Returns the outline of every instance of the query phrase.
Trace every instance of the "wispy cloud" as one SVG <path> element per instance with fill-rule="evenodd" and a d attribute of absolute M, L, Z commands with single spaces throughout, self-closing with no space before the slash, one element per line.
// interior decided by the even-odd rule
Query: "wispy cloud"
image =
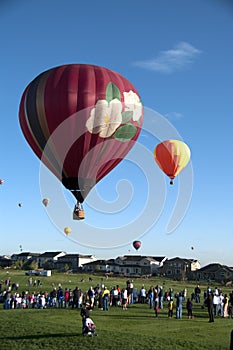
<path fill-rule="evenodd" d="M 134 65 L 143 68 L 164 73 L 171 73 L 175 71 L 183 69 L 192 63 L 193 63 L 194 59 L 200 55 L 201 51 L 190 44 L 186 42 L 180 42 L 172 49 L 165 51 L 161 51 L 157 58 L 152 59 L 148 60 L 135 62 Z"/>
<path fill-rule="evenodd" d="M 172 120 L 179 120 L 183 118 L 184 117 L 183 114 L 182 114 L 178 112 L 169 112 L 164 115 L 167 119 Z"/>

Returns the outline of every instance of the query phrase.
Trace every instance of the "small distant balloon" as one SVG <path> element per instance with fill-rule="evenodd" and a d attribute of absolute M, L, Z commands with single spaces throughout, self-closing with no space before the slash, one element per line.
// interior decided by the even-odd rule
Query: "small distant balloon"
<path fill-rule="evenodd" d="M 194 248 L 195 247 L 191 246 L 191 250 L 194 250 Z"/>
<path fill-rule="evenodd" d="M 4 180 L 2 179 L 0 179 L 0 184 L 1 186 L 4 182 Z"/>
<path fill-rule="evenodd" d="M 65 227 L 64 229 L 64 233 L 67 235 L 71 233 L 71 231 L 72 231 L 70 227 Z"/>
<path fill-rule="evenodd" d="M 137 250 L 141 247 L 142 243 L 139 241 L 134 241 L 133 243 L 133 247 Z"/>
<path fill-rule="evenodd" d="M 18 202 L 18 206 L 21 207 L 24 205 L 20 202 L 19 204 Z"/>
<path fill-rule="evenodd" d="M 44 198 L 42 201 L 43 205 L 46 207 L 49 205 L 50 201 L 50 199 L 48 198 Z"/>
<path fill-rule="evenodd" d="M 23 247 L 22 249 L 22 245 L 19 245 L 20 250 L 22 253 Z"/>

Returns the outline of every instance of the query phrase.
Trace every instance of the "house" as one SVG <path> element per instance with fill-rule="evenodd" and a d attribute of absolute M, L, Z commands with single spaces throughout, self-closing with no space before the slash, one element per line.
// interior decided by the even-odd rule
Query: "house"
<path fill-rule="evenodd" d="M 193 259 L 174 257 L 176 258 L 168 259 L 163 263 L 163 267 L 161 269 L 161 274 L 166 277 L 174 279 L 181 280 L 190 279 L 192 275 L 192 272 L 197 270 L 200 269 L 200 264 L 198 260 Z"/>
<path fill-rule="evenodd" d="M 132 274 L 143 275 L 147 275 L 154 274 L 158 273 L 158 269 L 163 265 L 167 258 L 164 256 L 160 257 L 156 256 L 151 256 L 131 255 L 126 255 L 122 257 L 117 257 L 115 261 L 119 266 L 119 273 L 128 275 Z"/>
<path fill-rule="evenodd" d="M 70 270 L 77 271 L 82 268 L 84 264 L 91 263 L 95 261 L 96 259 L 93 255 L 89 255 L 73 254 L 68 254 L 58 257 L 55 267 L 58 270 L 64 270 L 68 268 Z"/>
<path fill-rule="evenodd" d="M 95 260 L 95 261 L 83 264 L 82 270 L 86 272 L 101 272 L 105 273 L 110 272 L 115 268 L 113 268 L 114 264 L 114 259 L 107 260 L 103 260 L 99 259 L 101 260 Z"/>
<path fill-rule="evenodd" d="M 12 261 L 17 262 L 15 261 L 19 261 L 23 263 L 24 263 L 29 260 L 34 261 L 38 261 L 38 257 L 40 256 L 40 253 L 23 252 L 22 252 L 18 254 L 15 254 L 11 255 L 11 257 Z"/>
<path fill-rule="evenodd" d="M 52 269 L 54 268 L 54 265 L 58 259 L 58 258 L 63 256 L 67 254 L 66 253 L 61 251 L 56 251 L 58 252 L 45 252 L 39 255 L 38 260 L 38 268 L 44 268 L 45 263 L 49 264 L 49 268 Z"/>
<path fill-rule="evenodd" d="M 212 263 L 203 267 L 196 271 L 192 273 L 193 279 L 202 281 L 202 280 L 210 282 L 212 281 L 221 282 L 233 281 L 233 268 L 225 265 L 222 265 L 218 263 Z"/>
<path fill-rule="evenodd" d="M 0 266 L 3 268 L 11 267 L 13 265 L 13 261 L 9 256 L 3 255 L 5 256 L 0 256 Z"/>
<path fill-rule="evenodd" d="M 163 263 L 166 259 L 166 257 L 157 257 L 134 255 L 128 255 L 124 256 L 120 256 L 115 259 L 103 260 L 98 260 L 94 262 L 83 265 L 83 270 L 89 272 L 100 271 L 105 273 L 110 272 L 117 274 L 128 275 L 150 275 L 156 273 L 158 269 Z"/>

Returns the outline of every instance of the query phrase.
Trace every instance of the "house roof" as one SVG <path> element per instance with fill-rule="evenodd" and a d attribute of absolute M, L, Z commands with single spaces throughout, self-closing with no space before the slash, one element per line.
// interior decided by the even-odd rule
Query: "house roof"
<path fill-rule="evenodd" d="M 74 258 L 92 258 L 93 256 L 94 255 L 89 255 L 73 254 L 66 254 L 66 255 L 59 257 L 58 260 L 63 260 L 69 258 L 67 259 Z"/>
<path fill-rule="evenodd" d="M 199 269 L 198 272 L 203 272 L 212 273 L 210 272 L 216 273 L 216 271 L 220 270 L 231 271 L 232 273 L 232 269 L 229 267 L 225 265 L 221 265 L 220 263 L 212 263 L 210 264 L 205 266 Z"/>
<path fill-rule="evenodd" d="M 117 264 L 114 261 L 114 259 L 109 259 L 111 260 L 97 260 L 83 264 L 83 266 L 100 265 L 110 265 L 108 264 L 114 265 L 112 264 L 118 265 L 120 264 Z"/>
<path fill-rule="evenodd" d="M 194 259 L 187 258 L 173 257 L 175 258 L 167 259 L 167 262 L 180 261 L 182 261 L 186 263 L 188 262 L 190 263 L 194 262 L 198 262 L 198 260 Z"/>
<path fill-rule="evenodd" d="M 118 258 L 122 260 L 135 261 L 141 261 L 142 259 L 146 259 L 152 261 L 156 261 L 161 262 L 165 259 L 167 258 L 164 256 L 152 256 L 136 255 L 125 255 L 123 256 L 119 256 Z"/>
<path fill-rule="evenodd" d="M 27 256 L 25 257 L 32 256 L 33 257 L 40 256 L 40 253 L 36 253 L 26 252 L 22 252 L 17 254 L 12 254 L 12 255 L 20 257 L 24 257 Z"/>
<path fill-rule="evenodd" d="M 45 257 L 55 257 L 60 254 L 65 252 L 59 251 L 55 252 L 45 252 L 39 255 L 39 256 L 44 258 Z"/>

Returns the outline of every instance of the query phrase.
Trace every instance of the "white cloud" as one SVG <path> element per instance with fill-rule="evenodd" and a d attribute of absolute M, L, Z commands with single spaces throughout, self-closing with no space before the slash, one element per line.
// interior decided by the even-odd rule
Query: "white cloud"
<path fill-rule="evenodd" d="M 183 118 L 184 117 L 183 114 L 182 114 L 178 112 L 169 112 L 164 115 L 167 119 L 174 120 L 178 120 Z"/>
<path fill-rule="evenodd" d="M 201 51 L 190 44 L 186 42 L 180 42 L 172 49 L 165 51 L 160 52 L 157 58 L 152 59 L 148 60 L 135 62 L 134 65 L 143 68 L 164 73 L 171 73 L 175 71 L 180 70 L 191 64 L 194 60 L 201 52 Z"/>

